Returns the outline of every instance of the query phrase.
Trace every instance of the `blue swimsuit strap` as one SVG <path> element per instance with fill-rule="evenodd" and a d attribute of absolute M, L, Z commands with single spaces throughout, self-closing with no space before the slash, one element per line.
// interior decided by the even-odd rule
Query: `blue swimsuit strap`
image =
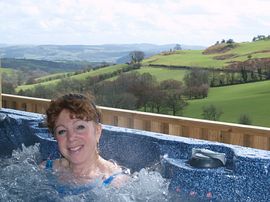
<path fill-rule="evenodd" d="M 124 174 L 122 172 L 118 172 L 118 173 L 113 174 L 104 180 L 103 181 L 102 185 L 104 186 L 108 186 L 116 177 L 117 175 Z"/>
<path fill-rule="evenodd" d="M 120 172 L 113 174 L 104 180 L 103 180 L 102 184 L 103 186 L 107 186 L 111 184 L 111 183 L 118 175 L 123 174 L 123 172 Z M 51 170 L 53 167 L 53 160 L 49 159 L 46 161 L 45 169 Z"/>
<path fill-rule="evenodd" d="M 49 159 L 46 161 L 45 169 L 51 170 L 53 167 L 53 160 Z"/>

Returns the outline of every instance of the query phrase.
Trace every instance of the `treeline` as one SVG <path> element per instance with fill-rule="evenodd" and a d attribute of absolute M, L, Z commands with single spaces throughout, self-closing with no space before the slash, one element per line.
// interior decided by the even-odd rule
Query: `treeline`
<path fill-rule="evenodd" d="M 59 94 L 59 92 L 63 93 L 76 92 L 83 93 L 90 92 L 95 95 L 97 104 L 104 106 L 127 109 L 135 109 L 159 113 L 168 113 L 175 115 L 180 115 L 187 104 L 187 99 L 195 99 L 207 97 L 209 88 L 208 81 L 208 76 L 207 72 L 199 69 L 190 71 L 185 77 L 183 82 L 172 80 L 167 80 L 160 82 L 157 81 L 155 77 L 148 73 L 141 74 L 136 71 L 130 71 L 140 67 L 136 64 L 132 64 L 120 70 L 110 73 L 103 74 L 82 80 L 67 78 L 61 79 L 53 88 L 40 85 L 37 85 L 34 89 L 22 90 L 17 94 L 27 96 L 45 98 L 53 98 Z M 114 80 L 107 79 L 114 76 L 119 76 Z"/>
<path fill-rule="evenodd" d="M 252 41 L 255 42 L 253 41 L 265 40 L 269 40 L 270 39 L 270 35 L 267 36 L 263 35 L 259 35 L 255 37 L 253 37 Z"/>
<path fill-rule="evenodd" d="M 256 58 L 252 59 L 252 55 L 247 55 L 248 60 L 241 62 L 236 62 L 232 63 L 226 67 L 222 68 L 214 68 L 216 69 L 210 68 L 194 68 L 186 66 L 175 66 L 159 65 L 151 64 L 148 66 L 155 67 L 160 67 L 174 69 L 185 69 L 191 71 L 193 71 L 197 69 L 201 69 L 201 71 L 208 75 L 208 82 L 211 87 L 216 87 L 230 85 L 259 81 L 266 80 L 270 80 L 270 58 Z M 201 78 L 206 78 L 206 76 L 199 75 L 203 77 Z"/>
<path fill-rule="evenodd" d="M 270 78 L 270 58 L 255 58 L 253 59 L 249 56 L 247 56 L 251 58 L 247 60 L 242 62 L 235 62 L 231 64 L 225 68 L 221 71 L 217 70 L 214 70 L 209 72 L 209 76 L 210 86 L 213 87 L 229 85 L 253 82 L 265 80 L 269 80 Z"/>

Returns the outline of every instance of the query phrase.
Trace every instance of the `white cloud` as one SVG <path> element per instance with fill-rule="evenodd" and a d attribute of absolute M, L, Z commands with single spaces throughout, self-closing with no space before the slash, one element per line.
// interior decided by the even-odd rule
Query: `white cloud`
<path fill-rule="evenodd" d="M 46 43 L 63 44 L 92 44 L 115 43 L 134 43 L 144 42 L 161 44 L 168 43 L 196 44 L 209 45 L 223 38 L 232 38 L 238 41 L 242 41 L 251 40 L 254 35 L 263 34 L 267 35 L 270 34 L 270 15 L 268 9 L 270 6 L 270 1 L 264 0 L 205 0 L 201 1 L 195 0 L 150 0 L 146 1 L 136 0 L 48 0 L 26 0 L 22 1 L 18 0 L 11 0 L 9 1 L 0 1 L 0 30 L 1 34 L 0 43 L 29 43 L 42 44 Z"/>

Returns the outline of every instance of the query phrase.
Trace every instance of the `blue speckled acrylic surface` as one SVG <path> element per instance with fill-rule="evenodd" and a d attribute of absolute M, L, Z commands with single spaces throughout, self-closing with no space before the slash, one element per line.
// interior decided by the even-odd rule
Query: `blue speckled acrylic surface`
<path fill-rule="evenodd" d="M 169 188 L 176 198 L 189 197 L 191 201 L 270 201 L 270 151 L 261 150 L 238 146 L 188 138 L 172 136 L 156 133 L 105 125 L 103 125 L 103 133 L 100 142 L 100 149 L 101 155 L 105 158 L 114 160 L 120 164 L 129 168 L 133 171 L 137 171 L 143 168 L 159 164 L 161 168 L 160 171 L 164 177 L 171 179 Z M 56 141 L 51 136 L 47 129 L 43 125 L 43 116 L 38 114 L 6 109 L 0 110 L 0 155 L 8 155 L 14 149 L 18 148 L 23 143 L 29 145 L 39 142 L 41 155 L 43 159 L 59 157 Z M 191 156 L 192 148 L 202 148 L 226 154 L 226 163 L 225 167 L 210 169 L 195 168 L 186 163 Z"/>

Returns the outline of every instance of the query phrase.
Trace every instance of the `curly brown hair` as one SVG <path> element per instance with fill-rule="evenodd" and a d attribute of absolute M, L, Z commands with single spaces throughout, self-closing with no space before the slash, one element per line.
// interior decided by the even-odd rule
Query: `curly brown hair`
<path fill-rule="evenodd" d="M 63 109 L 65 109 L 69 111 L 71 115 L 71 118 L 76 118 L 88 121 L 93 121 L 99 124 L 100 120 L 100 112 L 96 107 L 93 100 L 93 96 L 89 95 L 85 95 L 73 93 L 71 93 L 62 96 L 54 100 L 52 100 L 47 110 L 46 111 L 47 121 L 47 125 L 49 129 L 52 133 L 54 132 L 55 124 L 56 121 L 59 115 Z"/>

